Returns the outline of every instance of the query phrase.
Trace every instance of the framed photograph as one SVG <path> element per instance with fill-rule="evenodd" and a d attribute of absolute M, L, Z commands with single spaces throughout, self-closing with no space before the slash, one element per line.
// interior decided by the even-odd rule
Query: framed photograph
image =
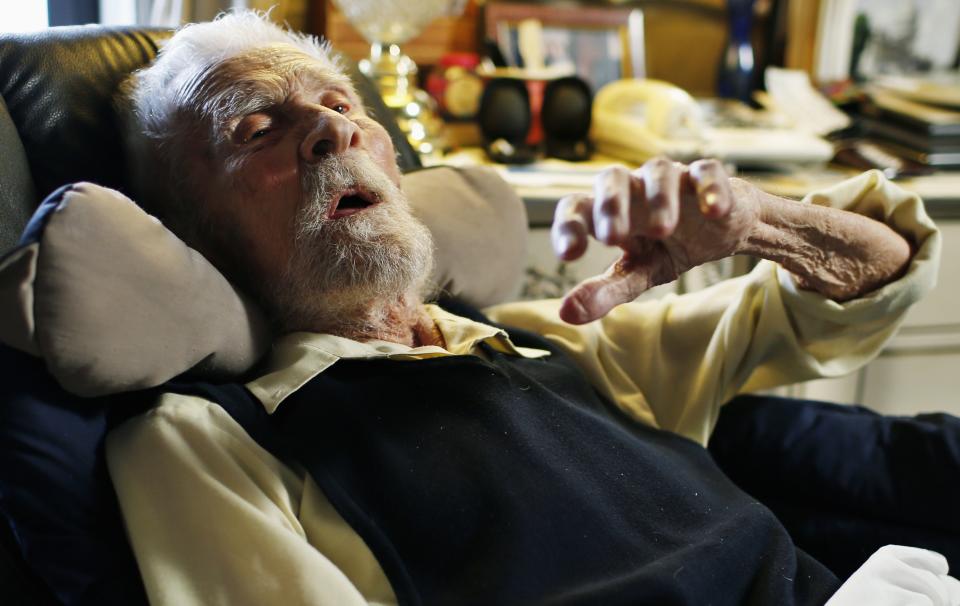
<path fill-rule="evenodd" d="M 852 75 L 860 79 L 882 74 L 906 74 L 943 70 L 954 66 L 960 46 L 960 2 L 954 0 L 859 0 L 856 12 L 851 60 Z"/>
<path fill-rule="evenodd" d="M 638 9 L 596 6 L 525 4 L 489 2 L 484 7 L 483 23 L 486 38 L 495 44 L 509 67 L 531 67 L 531 62 L 555 71 L 573 72 L 588 82 L 594 92 L 608 82 L 625 77 L 643 78 L 645 74 L 645 62 L 642 12 Z M 530 48 L 532 39 L 538 48 Z"/>
<path fill-rule="evenodd" d="M 815 67 L 815 77 L 822 82 L 850 79 L 867 80 L 880 76 L 899 75 L 913 75 L 956 68 L 960 48 L 960 3 L 955 0 L 821 0 L 818 19 Z"/>

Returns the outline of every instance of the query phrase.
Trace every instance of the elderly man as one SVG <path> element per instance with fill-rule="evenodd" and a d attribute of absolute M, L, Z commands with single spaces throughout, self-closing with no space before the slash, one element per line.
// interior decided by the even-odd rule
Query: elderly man
<path fill-rule="evenodd" d="M 412 216 L 401 191 L 391 142 L 382 127 L 366 115 L 352 87 L 322 44 L 281 30 L 254 14 L 235 14 L 178 31 L 151 66 L 135 75 L 131 93 L 142 193 L 151 210 L 261 302 L 282 334 L 265 365 L 244 385 L 203 385 L 163 396 L 154 409 L 114 430 L 107 445 L 110 472 L 152 604 L 582 604 L 823 603 L 841 584 L 825 567 L 797 549 L 771 513 L 727 481 L 703 448 L 721 404 L 737 392 L 851 370 L 875 354 L 911 304 L 933 284 L 936 232 L 917 200 L 870 174 L 835 189 L 824 201 L 850 203 L 873 217 L 776 198 L 725 174 L 715 161 L 684 166 L 658 159 L 633 172 L 614 168 L 598 177 L 594 193 L 561 201 L 552 234 L 558 256 L 578 259 L 591 238 L 622 248 L 624 256 L 604 275 L 581 284 L 561 302 L 512 303 L 487 311 L 491 319 L 517 328 L 504 329 L 479 316 L 469 319 L 423 302 L 432 251 L 429 232 Z M 699 264 L 742 252 L 766 259 L 748 276 L 693 295 L 642 304 L 629 301 Z M 921 549 L 879 558 L 908 570 L 912 591 L 933 595 L 953 587 L 942 558 Z M 886 589 L 860 583 L 853 598 Z"/>

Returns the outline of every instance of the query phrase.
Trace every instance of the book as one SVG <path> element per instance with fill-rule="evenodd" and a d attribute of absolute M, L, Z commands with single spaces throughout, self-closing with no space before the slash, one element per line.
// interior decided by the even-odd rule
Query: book
<path fill-rule="evenodd" d="M 960 108 L 960 71 L 942 71 L 911 75 L 885 75 L 874 78 L 872 83 L 875 87 L 884 89 L 905 98 L 923 103 Z"/>
<path fill-rule="evenodd" d="M 960 136 L 960 112 L 914 101 L 874 88 L 869 91 L 869 102 L 865 104 L 863 108 L 864 114 L 878 120 L 893 121 L 916 130 L 930 136 Z"/>
<path fill-rule="evenodd" d="M 945 153 L 960 152 L 960 130 L 957 134 L 949 135 L 933 135 L 921 128 L 901 124 L 887 120 L 868 118 L 861 118 L 861 124 L 866 135 L 872 138 L 884 139 L 907 146 L 922 152 L 933 153 Z"/>
<path fill-rule="evenodd" d="M 955 168 L 960 167 L 960 151 L 954 152 L 927 152 L 919 151 L 909 147 L 888 141 L 882 141 L 879 145 L 894 154 L 912 161 L 928 166 L 939 168 Z"/>

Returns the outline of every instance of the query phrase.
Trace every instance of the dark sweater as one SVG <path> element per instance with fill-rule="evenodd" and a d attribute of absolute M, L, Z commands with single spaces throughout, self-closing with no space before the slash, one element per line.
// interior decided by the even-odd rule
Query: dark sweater
<path fill-rule="evenodd" d="M 407 362 L 384 360 L 340 360 L 289 397 L 272 416 L 241 386 L 193 386 L 190 390 L 220 403 L 261 445 L 280 457 L 303 464 L 338 511 L 369 546 L 386 573 L 401 604 L 546 604 L 761 605 L 822 604 L 840 584 L 830 571 L 795 547 L 788 534 L 770 511 L 730 482 L 701 446 L 685 438 L 631 422 L 602 400 L 571 361 L 538 336 L 511 328 L 511 338 L 516 345 L 552 350 L 548 359 L 526 359 L 486 350 L 488 361 L 476 356 L 454 356 Z"/>

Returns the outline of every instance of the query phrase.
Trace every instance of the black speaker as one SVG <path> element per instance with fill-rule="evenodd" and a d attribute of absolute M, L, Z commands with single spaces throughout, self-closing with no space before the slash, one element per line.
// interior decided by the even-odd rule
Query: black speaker
<path fill-rule="evenodd" d="M 525 143 L 532 123 L 532 112 L 529 93 L 523 80 L 511 78 L 493 78 L 487 82 L 482 95 L 478 112 L 478 122 L 483 138 L 484 149 L 492 161 L 500 163 L 530 163 L 536 158 L 535 148 Z"/>
<path fill-rule="evenodd" d="M 589 85 L 581 78 L 571 76 L 549 81 L 546 86 L 540 116 L 544 137 L 545 155 L 569 161 L 582 161 L 588 159 L 592 151 L 588 136 L 591 122 L 592 94 Z"/>

